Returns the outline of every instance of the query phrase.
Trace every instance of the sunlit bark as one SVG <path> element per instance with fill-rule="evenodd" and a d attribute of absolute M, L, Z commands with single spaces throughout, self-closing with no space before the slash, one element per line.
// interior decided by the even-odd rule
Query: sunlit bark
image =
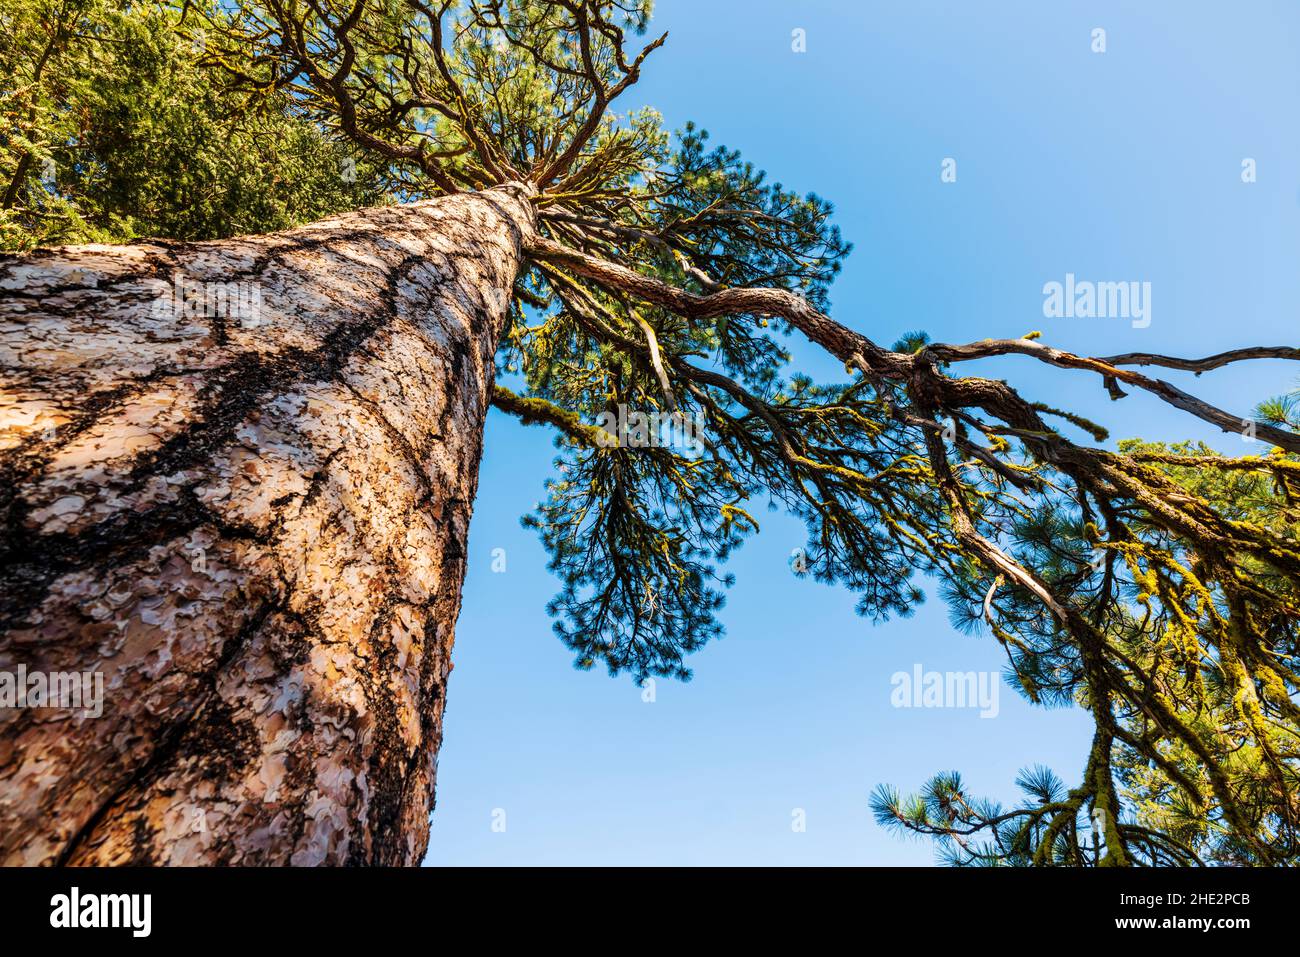
<path fill-rule="evenodd" d="M 4 523 L 0 585 L 0 670 L 102 672 L 103 715 L 65 708 L 0 710 L 0 861 L 7 863 L 418 863 L 426 849 L 446 685 L 496 346 L 534 215 L 522 188 L 510 187 L 358 212 L 292 231 L 212 243 L 69 247 L 0 261 L 0 510 Z"/>

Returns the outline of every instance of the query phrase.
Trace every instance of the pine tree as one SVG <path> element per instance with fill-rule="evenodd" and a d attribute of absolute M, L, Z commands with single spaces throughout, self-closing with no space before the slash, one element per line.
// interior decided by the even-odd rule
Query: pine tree
<path fill-rule="evenodd" d="M 1153 688 L 1166 694 L 1197 740 L 1163 735 L 1150 714 L 1134 707 L 1114 707 L 1111 740 L 1099 733 L 1087 758 L 1083 787 L 1068 789 L 1051 770 L 1035 765 L 1016 780 L 1026 799 L 1012 808 L 968 794 L 957 771 L 935 775 L 918 794 L 904 799 L 891 785 L 878 786 L 870 801 L 878 822 L 891 829 L 932 837 L 941 861 L 962 866 L 1053 864 L 1072 866 L 1121 863 L 1184 866 L 1199 864 L 1266 865 L 1294 862 L 1287 822 L 1295 798 L 1294 737 L 1284 711 L 1264 693 L 1251 703 L 1232 654 L 1192 659 L 1186 648 L 1201 640 L 1202 627 L 1187 606 L 1203 597 L 1195 594 L 1182 605 L 1152 601 L 1144 582 L 1129 575 L 1114 587 L 1127 591 L 1127 612 L 1105 618 L 1106 642 L 1143 666 Z M 1292 469 L 1282 456 L 1228 458 L 1203 443 L 1166 444 L 1127 440 L 1119 443 L 1121 453 L 1155 468 L 1228 521 L 1250 524 L 1286 543 L 1299 534 Z M 1080 541 L 1078 510 L 1056 502 L 1011 522 L 1013 538 L 1031 553 L 1034 567 L 1063 591 L 1089 556 L 1059 547 L 1062 542 Z M 1008 682 L 1037 704 L 1089 704 L 1087 683 L 1059 682 L 1060 652 L 1043 644 L 1029 649 L 1009 646 Z M 1295 581 L 1269 564 L 1242 555 L 1235 571 L 1260 589 L 1292 605 L 1296 602 Z M 979 578 L 972 575 L 949 583 L 954 625 L 968 629 L 980 622 Z M 1293 429 L 1295 395 L 1261 404 L 1258 418 Z M 1112 819 L 1089 783 L 1104 771 L 1113 781 Z M 1267 636 L 1285 648 L 1292 622 L 1282 616 L 1265 624 Z M 1134 524 L 1158 548 L 1168 547 L 1155 530 Z M 1096 601 L 1098 582 L 1083 580 L 1087 600 Z"/>
<path fill-rule="evenodd" d="M 112 4 L 102 0 L 0 0 L 0 24 L 9 40 L 0 58 L 6 128 L 0 139 L 0 248 L 20 250 L 59 243 L 124 242 L 149 235 L 187 240 L 276 231 L 336 213 L 391 200 L 381 164 L 300 114 L 286 95 L 253 100 L 201 65 L 206 41 L 200 32 L 178 30 L 180 11 L 149 3 Z"/>
<path fill-rule="evenodd" d="M 1245 421 L 1137 368 L 1203 372 L 1249 358 L 1300 358 L 1295 347 L 1249 347 L 1199 360 L 1144 354 L 1084 357 L 1026 338 L 945 345 L 915 333 L 887 348 L 830 317 L 829 287 L 848 250 L 823 199 L 786 189 L 693 126 L 670 138 L 653 111 L 613 112 L 666 36 L 645 40 L 648 3 L 569 0 L 457 3 L 416 0 L 245 0 L 168 10 L 217 101 L 304 131 L 314 150 L 358 150 L 394 204 L 339 213 L 307 227 L 233 239 L 240 218 L 130 247 L 74 246 L 10 257 L 0 264 L 0 341 L 4 356 L 2 665 L 105 672 L 114 707 L 101 718 L 7 716 L 0 762 L 0 859 L 16 862 L 418 863 L 424 852 L 468 527 L 487 405 L 556 431 L 561 460 L 546 500 L 532 517 L 563 586 L 550 609 L 580 668 L 687 678 L 687 655 L 718 633 L 727 554 L 758 529 L 757 504 L 786 509 L 808 525 L 803 572 L 854 590 L 872 621 L 910 613 L 928 576 L 941 581 L 956 616 L 993 632 L 1016 682 L 1034 702 L 1078 701 L 1097 725 L 1083 775 L 1069 790 L 1045 772 L 1027 773 L 1028 813 L 967 802 L 955 776 L 934 781 L 918 807 L 878 793 L 880 817 L 940 835 L 977 861 L 1134 864 L 1230 853 L 1263 864 L 1296 857 L 1296 491 L 1300 435 L 1278 407 Z M 1230 433 L 1247 427 L 1269 453 L 1233 459 L 1188 449 L 1103 448 L 1104 427 L 1023 396 L 1008 382 L 961 374 L 963 362 L 1014 354 L 1097 379 L 1116 401 L 1139 389 Z M 791 368 L 784 333 L 800 335 L 844 364 L 843 382 L 817 382 Z M 6 173 L 31 210 L 67 199 L 39 197 L 21 158 L 54 148 L 26 135 L 6 145 Z M 1248 475 L 1268 504 L 1245 516 L 1200 480 Z M 964 831 L 992 833 L 992 846 L 967 852 Z M 1078 836 L 1083 818 L 1102 828 L 1088 851 Z"/>

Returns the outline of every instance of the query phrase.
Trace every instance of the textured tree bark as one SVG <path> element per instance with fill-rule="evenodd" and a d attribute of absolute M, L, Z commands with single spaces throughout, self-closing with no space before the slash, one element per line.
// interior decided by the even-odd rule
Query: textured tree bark
<path fill-rule="evenodd" d="M 535 231 L 525 187 L 510 186 L 403 206 L 366 210 L 280 234 L 208 243 L 73 247 L 0 260 L 0 672 L 101 672 L 104 710 L 0 708 L 0 860 L 7 864 L 416 864 L 426 852 L 446 685 L 495 354 L 523 244 Z"/>

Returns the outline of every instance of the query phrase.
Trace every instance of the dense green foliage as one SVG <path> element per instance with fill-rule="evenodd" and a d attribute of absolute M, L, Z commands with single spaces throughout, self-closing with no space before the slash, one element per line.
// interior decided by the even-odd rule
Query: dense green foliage
<path fill-rule="evenodd" d="M 186 28 L 178 11 L 152 3 L 115 3 L 104 0 L 0 0 L 0 28 L 6 39 L 0 58 L 0 190 L 0 247 L 12 249 L 75 242 L 122 242 L 149 235 L 177 239 L 205 239 L 288 228 L 342 210 L 383 202 L 382 165 L 302 116 L 285 97 L 251 97 L 202 64 L 205 50 L 203 34 Z"/>

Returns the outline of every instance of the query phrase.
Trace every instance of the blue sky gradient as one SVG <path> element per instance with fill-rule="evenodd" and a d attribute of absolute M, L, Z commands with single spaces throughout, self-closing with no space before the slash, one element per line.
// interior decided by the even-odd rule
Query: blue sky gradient
<path fill-rule="evenodd" d="M 1299 6 L 1293 3 L 857 2 L 850 0 L 660 0 L 651 32 L 671 31 L 623 109 L 652 104 L 673 129 L 692 119 L 786 185 L 830 198 L 854 251 L 832 291 L 833 316 L 886 345 L 913 328 L 952 343 L 1043 330 L 1045 342 L 1093 355 L 1142 350 L 1194 357 L 1249 344 L 1296 344 L 1300 221 Z M 1043 762 L 1072 784 L 1082 767 L 1092 724 L 1081 711 L 1033 708 L 1003 685 L 996 719 L 971 710 L 893 708 L 890 676 L 919 664 L 936 671 L 1001 671 L 1005 658 L 992 638 L 957 634 L 934 593 L 913 618 L 875 626 L 853 614 L 855 594 L 793 577 L 788 555 L 806 539 L 800 525 L 773 513 L 728 566 L 739 578 L 721 615 L 728 635 L 694 656 L 691 683 L 658 682 L 651 704 L 629 678 L 575 670 L 543 607 L 558 588 L 535 536 L 517 522 L 538 501 L 555 453 L 548 433 L 491 413 L 450 688 L 428 864 L 930 864 L 932 848 L 885 834 L 871 819 L 867 795 L 881 781 L 911 791 L 937 770 L 959 769 L 975 792 L 1008 799 L 1020 767 Z M 1240 453 L 1243 443 L 1140 394 L 1112 404 L 1097 379 L 1011 356 L 964 369 L 1009 379 L 1026 397 L 1070 408 L 1110 426 L 1114 438 L 1203 439 Z M 1044 319 L 1043 285 L 1069 272 L 1084 280 L 1151 282 L 1151 325 L 1139 330 L 1123 319 Z M 1162 375 L 1243 416 L 1259 401 L 1297 386 L 1295 372 L 1279 362 L 1256 362 L 1192 377 Z M 843 369 L 801 341 L 792 340 L 798 368 L 824 380 L 843 380 Z M 791 30 L 806 30 L 807 53 L 791 52 Z M 940 182 L 941 162 L 956 159 L 957 182 Z M 1256 160 L 1258 182 L 1242 183 L 1244 158 Z M 1096 27 L 1106 29 L 1106 53 L 1091 50 Z M 496 548 L 506 549 L 506 572 L 491 571 Z M 795 808 L 806 813 L 806 831 L 791 829 Z M 505 831 L 492 828 L 497 808 L 505 813 Z"/>

